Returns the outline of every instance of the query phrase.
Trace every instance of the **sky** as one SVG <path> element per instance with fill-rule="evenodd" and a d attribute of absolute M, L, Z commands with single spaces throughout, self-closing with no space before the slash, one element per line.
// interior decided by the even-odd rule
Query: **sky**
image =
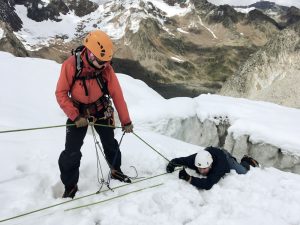
<path fill-rule="evenodd" d="M 258 0 L 224 0 L 207 0 L 210 2 L 217 5 L 227 4 L 232 5 L 240 6 L 244 5 L 248 5 L 252 4 L 256 2 L 258 2 Z M 300 8 L 300 1 L 298 0 L 272 0 L 272 2 L 274 2 L 280 5 L 287 6 L 295 6 L 299 8 Z"/>
<path fill-rule="evenodd" d="M 300 224 L 300 175 L 282 171 L 262 164 L 262 168 L 253 168 L 245 175 L 238 175 L 233 171 L 227 175 L 209 191 L 198 190 L 186 182 L 178 179 L 178 171 L 120 188 L 123 183 L 113 180 L 110 186 L 115 190 L 91 196 L 6 222 L 5 224 L 37 225 L 44 224 L 85 225 L 94 224 L 109 225 L 120 224 L 137 225 L 168 224 L 209 225 L 213 224 L 226 225 L 246 225 L 261 224 L 284 225 Z M 122 74 L 117 74 L 120 81 L 133 123 L 135 133 L 168 159 L 189 155 L 203 149 L 204 146 L 193 145 L 179 140 L 185 137 L 196 137 L 199 127 L 195 121 L 208 119 L 215 122 L 219 118 L 228 118 L 231 125 L 228 131 L 233 133 L 236 138 L 244 134 L 250 135 L 249 141 L 268 142 L 289 149 L 291 153 L 300 155 L 300 141 L 298 137 L 300 126 L 300 110 L 284 107 L 270 103 L 213 95 L 202 95 L 196 98 L 175 98 L 166 100 L 143 82 Z M 4 219 L 62 202 L 63 187 L 60 181 L 57 159 L 64 146 L 65 128 L 50 129 L 11 133 L 0 133 L 1 152 L 0 163 L 0 221 Z M 0 51 L 1 79 L 4 84 L 0 90 L 0 130 L 36 127 L 64 124 L 67 118 L 57 104 L 54 93 L 61 65 L 49 60 L 30 58 L 19 58 Z M 122 157 L 122 169 L 126 174 L 134 176 L 133 165 L 137 169 L 139 177 L 149 177 L 165 173 L 166 160 L 132 134 L 125 134 L 121 145 Z M 95 149 L 93 139 L 89 130 L 82 148 L 83 156 L 81 161 L 78 197 L 94 193 L 98 190 Z M 70 211 L 63 210 L 116 197 L 122 195 L 126 196 L 89 207 Z M 100 159 L 104 174 L 108 175 L 108 169 L 102 156 Z M 116 129 L 116 140 L 120 140 L 122 134 L 120 129 Z M 156 185 L 160 186 L 129 194 L 131 192 L 151 187 Z M 178 139 L 172 138 L 177 130 Z M 193 171 L 187 170 L 191 175 L 197 176 Z"/>

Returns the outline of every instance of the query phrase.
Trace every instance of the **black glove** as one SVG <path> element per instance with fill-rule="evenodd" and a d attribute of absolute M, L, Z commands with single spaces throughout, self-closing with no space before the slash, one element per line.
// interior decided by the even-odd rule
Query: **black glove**
<path fill-rule="evenodd" d="M 184 170 L 186 169 L 182 169 L 179 173 L 179 179 L 182 179 L 188 181 L 190 179 L 190 175 Z"/>
<path fill-rule="evenodd" d="M 171 173 L 174 172 L 176 165 L 175 167 L 174 163 L 171 162 L 173 161 L 170 161 L 167 166 L 166 169 L 167 173 Z"/>

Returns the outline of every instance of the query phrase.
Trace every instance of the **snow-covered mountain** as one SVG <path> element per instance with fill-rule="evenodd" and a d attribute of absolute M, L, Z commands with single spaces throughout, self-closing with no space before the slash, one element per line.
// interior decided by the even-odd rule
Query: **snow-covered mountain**
<path fill-rule="evenodd" d="M 235 7 L 235 10 L 246 13 L 250 12 L 252 10 L 256 9 L 262 12 L 267 15 L 273 19 L 278 23 L 279 23 L 279 26 L 284 27 L 288 26 L 300 20 L 300 10 L 296 7 L 292 6 L 290 7 L 279 5 L 273 2 L 267 1 L 260 1 L 255 3 L 248 6 L 243 6 Z"/>
<path fill-rule="evenodd" d="M 27 56 L 47 58 L 60 62 L 70 55 L 70 50 L 80 44 L 83 36 L 92 29 L 99 28 L 107 32 L 113 37 L 116 47 L 114 66 L 117 71 L 124 73 L 143 80 L 165 97 L 181 95 L 188 96 L 196 96 L 200 93 L 213 93 L 220 89 L 226 79 L 236 72 L 239 68 L 248 58 L 252 54 L 276 35 L 282 27 L 278 25 L 276 21 L 259 11 L 246 14 L 238 12 L 228 5 L 218 6 L 212 4 L 205 0 L 168 0 L 132 0 L 94 1 L 82 0 L 78 1 L 70 0 L 33 1 L 21 0 L 5 0 L 0 4 L 1 19 L 5 24 L 2 28 L 5 34 L 0 41 L 0 49 L 7 51 L 19 56 Z M 11 28 L 7 28 L 10 24 Z"/>
<path fill-rule="evenodd" d="M 97 181 L 96 159 L 93 139 L 90 132 L 86 137 L 82 150 L 83 156 L 81 163 L 78 198 L 91 193 L 93 195 L 8 221 L 3 224 L 103 224 L 167 224 L 229 224 L 233 225 L 244 224 L 263 224 L 286 225 L 299 224 L 300 176 L 296 174 L 281 171 L 271 166 L 270 161 L 277 167 L 281 164 L 294 165 L 293 171 L 300 174 L 300 141 L 298 137 L 300 124 L 300 110 L 284 107 L 269 103 L 212 95 L 202 95 L 196 98 L 174 98 L 167 101 L 141 81 L 122 74 L 117 74 L 123 89 L 136 132 L 148 143 L 169 159 L 194 153 L 203 147 L 186 143 L 177 139 L 193 141 L 199 139 L 214 140 L 210 136 L 209 123 L 219 125 L 227 123 L 227 135 L 238 142 L 232 150 L 233 154 L 239 157 L 238 147 L 243 151 L 249 147 L 250 151 L 262 163 L 262 168 L 253 168 L 245 175 L 238 175 L 233 172 L 227 175 L 209 191 L 197 190 L 189 184 L 177 178 L 178 172 L 161 176 L 99 194 L 94 194 L 99 188 Z M 0 200 L 1 204 L 0 221 L 15 216 L 52 205 L 66 201 L 60 198 L 64 188 L 60 182 L 57 161 L 59 155 L 64 146 L 65 128 L 50 129 L 11 133 L 0 133 L 1 152 L 0 165 Z M 54 93 L 60 65 L 52 61 L 32 58 L 18 58 L 6 53 L 0 52 L 1 72 L 0 77 L 4 84 L 0 90 L 0 118 L 0 131 L 14 129 L 56 125 L 65 123 L 66 118 L 56 102 Z M 132 134 L 125 134 L 121 145 L 122 157 L 122 168 L 126 173 L 134 175 L 131 165 L 136 167 L 139 177 L 149 177 L 164 173 L 167 161 Z M 70 211 L 63 210 L 108 199 L 115 199 L 92 206 Z M 114 179 L 110 184 L 113 189 L 123 184 Z M 277 147 L 270 152 L 263 148 L 267 143 Z M 100 158 L 105 175 L 109 172 L 104 160 Z M 250 146 L 243 145 L 241 141 L 245 135 Z M 116 138 L 120 140 L 122 133 L 116 128 Z M 151 187 L 155 185 L 159 186 L 129 194 L 129 192 Z M 176 140 L 169 136 L 178 136 Z M 201 128 L 201 121 L 206 125 Z"/>

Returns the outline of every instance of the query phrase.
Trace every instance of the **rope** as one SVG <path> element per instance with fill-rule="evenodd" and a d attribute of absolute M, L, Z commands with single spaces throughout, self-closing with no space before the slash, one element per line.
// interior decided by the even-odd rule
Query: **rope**
<path fill-rule="evenodd" d="M 63 124 L 65 125 L 60 125 L 48 126 L 40 127 L 30 128 L 22 129 L 8 130 L 0 131 L 0 133 L 6 133 L 17 132 L 26 131 L 37 130 L 46 129 L 57 128 L 62 127 L 75 126 L 75 124 Z"/>
<path fill-rule="evenodd" d="M 38 212 L 42 211 L 62 205 L 82 199 L 95 195 L 109 191 L 111 190 L 109 189 L 89 194 L 79 197 L 69 200 L 56 204 L 52 205 L 42 208 L 25 213 L 15 216 L 1 220 L 0 219 L 0 223 L 18 218 Z M 112 188 L 112 190 L 118 189 L 124 187 L 135 184 L 141 182 L 159 177 L 170 173 L 164 173 L 156 175 L 143 179 L 135 181 L 131 183 L 127 183 L 123 185 L 122 185 Z M 177 168 L 176 170 L 178 170 Z"/>
<path fill-rule="evenodd" d="M 104 127 L 115 128 L 121 129 L 124 127 L 118 126 L 107 125 L 94 123 L 94 126 L 100 126 Z"/>
<path fill-rule="evenodd" d="M 37 130 L 42 129 L 46 129 L 62 127 L 75 126 L 75 124 L 67 124 L 65 125 L 60 125 L 50 126 L 42 127 L 30 128 L 24 129 L 10 130 L 0 131 L 0 133 L 18 132 L 23 131 Z M 162 154 L 149 144 L 134 132 L 132 132 L 134 135 L 149 147 L 162 157 L 167 161 L 170 162 L 170 160 L 168 159 Z M 99 126 L 104 127 L 115 128 L 122 129 L 122 127 L 118 126 L 107 125 L 101 124 L 93 123 L 93 126 Z M 121 142 L 123 137 L 122 135 Z"/>
<path fill-rule="evenodd" d="M 101 185 L 98 191 L 98 193 L 100 192 L 103 186 L 103 184 L 106 184 L 107 188 L 111 190 L 112 190 L 110 187 L 110 179 L 112 172 L 112 167 L 106 158 L 106 157 L 103 150 L 100 145 L 95 133 L 95 129 L 94 127 L 95 123 L 91 122 L 89 122 L 89 124 L 91 127 L 93 137 L 95 145 L 96 154 L 97 162 L 97 175 L 98 183 Z M 108 166 L 110 171 L 107 178 L 107 181 L 105 181 L 102 169 L 98 152 L 98 148 L 100 148 L 99 149 L 103 156 Z M 121 144 L 124 136 L 125 134 L 125 132 L 123 132 L 123 134 L 118 144 L 118 146 L 119 148 Z M 99 126 L 108 127 L 115 127 L 113 126 L 100 124 L 96 124 Z M 99 179 L 99 170 L 101 173 L 101 179 Z M 117 151 L 115 158 L 116 158 L 118 153 Z M 97 145 L 98 147 L 97 149 Z"/>
<path fill-rule="evenodd" d="M 162 183 L 148 187 L 140 189 L 133 191 L 120 195 L 107 199 L 100 201 L 84 205 L 79 206 L 72 208 L 70 208 L 63 211 L 69 211 L 82 208 L 94 205 L 103 203 L 109 201 L 119 198 L 135 193 L 148 189 L 156 187 L 163 185 L 163 183 Z"/>
<path fill-rule="evenodd" d="M 64 127 L 75 126 L 75 124 L 65 124 L 61 125 L 48 126 L 38 127 L 30 128 L 20 129 L 8 130 L 4 130 L 0 131 L 0 134 L 3 133 L 20 132 L 25 131 L 39 130 L 46 129 L 57 128 Z M 101 126 L 105 127 L 116 128 L 120 129 L 123 127 L 117 126 L 106 125 L 100 124 L 93 124 L 96 126 Z"/>
<path fill-rule="evenodd" d="M 107 184 L 105 185 L 110 189 L 109 185 L 109 181 L 105 181 L 100 161 L 100 157 L 99 157 L 97 145 L 103 155 L 103 151 L 95 134 L 95 132 L 94 128 L 93 123 L 89 123 L 89 124 L 91 128 L 94 142 L 95 146 L 96 156 L 97 160 L 97 178 L 99 185 L 100 183 L 100 187 L 98 191 L 99 192 L 100 192 L 103 186 L 103 184 Z M 101 178 L 100 180 L 99 172 L 99 170 L 101 174 Z M 104 157 L 106 160 L 105 156 Z"/>
<path fill-rule="evenodd" d="M 130 168 L 132 168 L 134 170 L 135 174 L 135 176 L 131 176 L 129 177 L 131 180 L 142 179 L 146 177 L 139 177 L 137 170 L 134 166 L 130 166 Z"/>
<path fill-rule="evenodd" d="M 131 132 L 139 139 L 149 147 L 162 157 L 167 161 L 170 162 L 170 160 L 168 159 L 162 154 L 149 144 L 134 132 Z"/>

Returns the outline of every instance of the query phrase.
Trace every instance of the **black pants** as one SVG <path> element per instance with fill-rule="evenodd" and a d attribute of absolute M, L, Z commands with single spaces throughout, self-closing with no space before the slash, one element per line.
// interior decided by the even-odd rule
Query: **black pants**
<path fill-rule="evenodd" d="M 71 188 L 77 184 L 79 179 L 79 172 L 80 162 L 82 155 L 80 150 L 83 144 L 83 141 L 86 135 L 88 127 L 84 127 L 78 128 L 75 126 L 70 126 L 66 128 L 66 135 L 65 150 L 61 153 L 58 161 L 61 174 L 61 179 L 66 188 Z M 114 129 L 109 127 L 95 126 L 95 131 L 99 134 L 101 142 L 103 147 L 104 153 L 111 169 L 120 170 L 121 162 L 121 154 L 118 143 L 114 137 Z M 95 123 L 108 125 L 108 120 L 100 120 Z M 71 124 L 73 123 L 69 118 L 66 124 Z"/>

